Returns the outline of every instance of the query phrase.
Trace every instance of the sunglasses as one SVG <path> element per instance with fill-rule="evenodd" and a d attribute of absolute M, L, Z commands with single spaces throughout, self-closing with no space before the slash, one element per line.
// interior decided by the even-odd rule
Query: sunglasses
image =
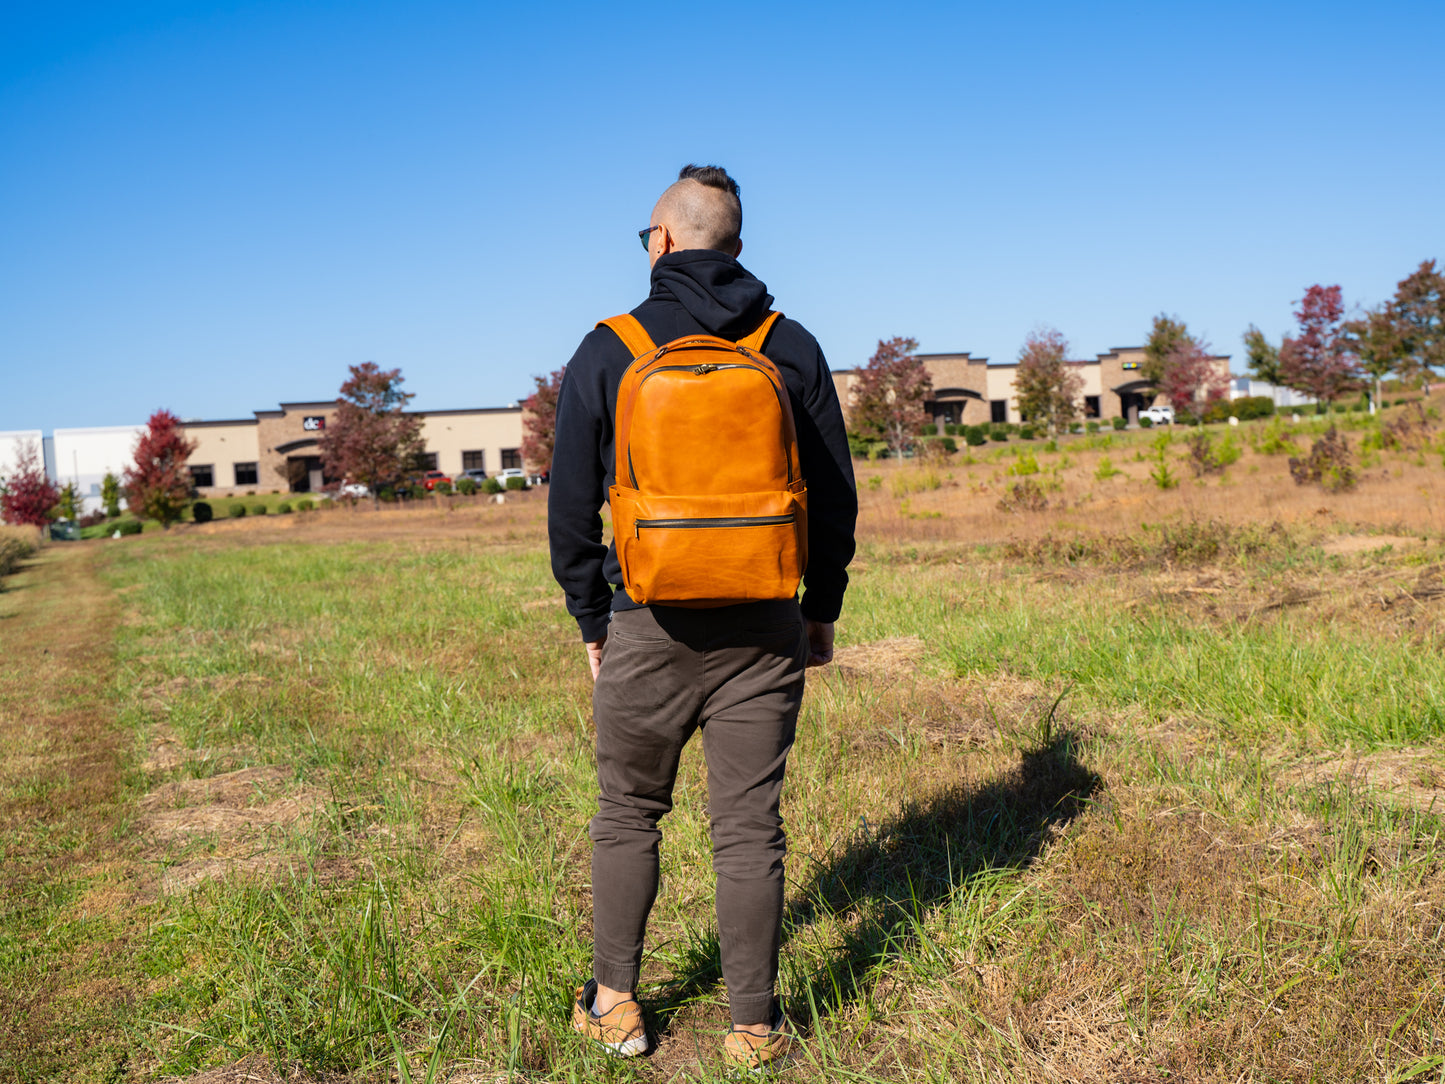
<path fill-rule="evenodd" d="M 645 252 L 649 250 L 649 235 L 654 231 L 662 227 L 655 225 L 642 230 L 638 231 L 638 235 L 642 246 Z"/>

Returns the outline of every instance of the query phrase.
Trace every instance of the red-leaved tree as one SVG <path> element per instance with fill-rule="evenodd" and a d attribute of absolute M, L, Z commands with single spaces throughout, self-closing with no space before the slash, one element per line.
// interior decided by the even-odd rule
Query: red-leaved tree
<path fill-rule="evenodd" d="M 862 370 L 850 396 L 850 421 L 855 430 L 876 435 L 886 441 L 896 457 L 911 445 L 923 426 L 931 420 L 923 407 L 932 390 L 931 379 L 924 364 L 916 357 L 917 341 L 907 337 L 894 337 L 886 341 L 880 340 L 876 352 Z"/>
<path fill-rule="evenodd" d="M 1209 345 L 1192 336 L 1184 336 L 1173 344 L 1165 358 L 1159 388 L 1179 415 L 1201 416 L 1209 405 L 1225 396 L 1228 390 L 1228 376 L 1210 354 Z"/>
<path fill-rule="evenodd" d="M 422 419 L 403 412 L 413 395 L 399 390 L 404 380 L 399 369 L 384 371 L 371 361 L 349 367 L 350 377 L 340 386 L 336 413 L 317 442 L 324 472 L 334 486 L 344 482 L 359 483 L 369 487 L 375 505 L 381 488 L 398 484 L 413 472 L 424 449 L 421 437 Z"/>
<path fill-rule="evenodd" d="M 545 377 L 534 376 L 536 390 L 522 402 L 524 433 L 521 449 L 522 457 L 528 469 L 535 473 L 549 472 L 555 443 L 556 414 L 560 390 L 566 366 Z"/>
<path fill-rule="evenodd" d="M 1025 420 L 1043 424 L 1055 435 L 1065 432 L 1078 415 L 1079 402 L 1084 386 L 1083 378 L 1067 361 L 1068 343 L 1060 331 L 1046 328 L 1029 333 L 1020 352 L 1014 384 L 1019 413 Z"/>
<path fill-rule="evenodd" d="M 1286 385 L 1321 402 L 1332 404 L 1340 396 L 1358 386 L 1358 361 L 1349 351 L 1342 333 L 1343 302 L 1341 288 L 1337 285 L 1327 287 L 1315 285 L 1309 288 L 1294 314 L 1299 325 L 1299 335 L 1285 339 L 1281 348 L 1280 365 L 1281 377 Z"/>
<path fill-rule="evenodd" d="M 181 430 L 180 419 L 165 408 L 152 415 L 137 442 L 132 465 L 124 471 L 123 487 L 129 509 L 140 518 L 155 519 L 166 529 L 180 519 L 192 489 L 192 481 L 186 466 L 189 456 L 197 446 L 196 442 L 186 440 Z"/>
<path fill-rule="evenodd" d="M 1408 377 L 1419 375 L 1429 379 L 1435 370 L 1445 369 L 1445 273 L 1437 270 L 1435 260 L 1422 261 L 1416 271 L 1398 284 L 1396 295 L 1389 305 L 1401 347 L 1402 375 Z"/>
<path fill-rule="evenodd" d="M 59 496 L 59 490 L 46 474 L 37 446 L 32 439 L 19 443 L 15 471 L 5 479 L 0 491 L 0 517 L 8 524 L 42 528 L 48 523 Z"/>

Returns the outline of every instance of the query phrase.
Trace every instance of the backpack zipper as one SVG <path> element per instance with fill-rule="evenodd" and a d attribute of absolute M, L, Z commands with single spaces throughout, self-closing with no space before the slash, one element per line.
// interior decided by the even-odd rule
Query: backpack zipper
<path fill-rule="evenodd" d="M 716 365 L 705 363 L 697 366 L 674 365 L 657 367 L 646 373 L 638 384 L 634 396 L 639 393 L 643 384 L 654 375 L 661 372 L 691 372 L 697 375 L 704 375 L 715 371 L 731 369 L 746 369 L 756 372 L 768 382 L 779 402 L 780 414 L 788 409 L 782 398 L 783 393 L 771 379 L 766 371 L 756 364 L 740 363 Z M 785 443 L 784 450 L 787 469 L 788 485 L 792 485 L 795 477 L 790 451 Z M 632 489 L 639 488 L 637 481 L 629 444 L 627 451 L 628 470 Z"/>
<path fill-rule="evenodd" d="M 681 529 L 708 529 L 771 526 L 790 524 L 795 522 L 795 513 L 778 515 L 745 517 L 690 518 L 656 519 L 639 519 L 634 521 L 634 536 L 640 539 L 640 532 L 642 528 Z"/>

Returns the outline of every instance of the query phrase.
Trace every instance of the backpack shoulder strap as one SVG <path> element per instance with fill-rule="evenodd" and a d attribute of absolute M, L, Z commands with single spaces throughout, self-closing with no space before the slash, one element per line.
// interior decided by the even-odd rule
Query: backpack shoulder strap
<path fill-rule="evenodd" d="M 783 316 L 780 312 L 770 311 L 754 331 L 742 339 L 738 340 L 738 345 L 760 352 L 763 350 L 763 345 L 776 321 Z"/>
<path fill-rule="evenodd" d="M 656 345 L 637 319 L 630 314 L 623 314 L 598 322 L 597 327 L 607 326 L 616 334 L 635 359 L 656 350 Z"/>

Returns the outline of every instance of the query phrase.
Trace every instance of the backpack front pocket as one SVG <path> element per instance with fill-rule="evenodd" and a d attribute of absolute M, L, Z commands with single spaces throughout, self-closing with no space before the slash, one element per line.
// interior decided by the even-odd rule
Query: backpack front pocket
<path fill-rule="evenodd" d="M 701 497 L 643 495 L 623 487 L 613 487 L 612 496 L 614 539 L 628 592 L 635 602 L 733 602 L 794 597 L 806 562 L 806 502 L 803 490 Z"/>

